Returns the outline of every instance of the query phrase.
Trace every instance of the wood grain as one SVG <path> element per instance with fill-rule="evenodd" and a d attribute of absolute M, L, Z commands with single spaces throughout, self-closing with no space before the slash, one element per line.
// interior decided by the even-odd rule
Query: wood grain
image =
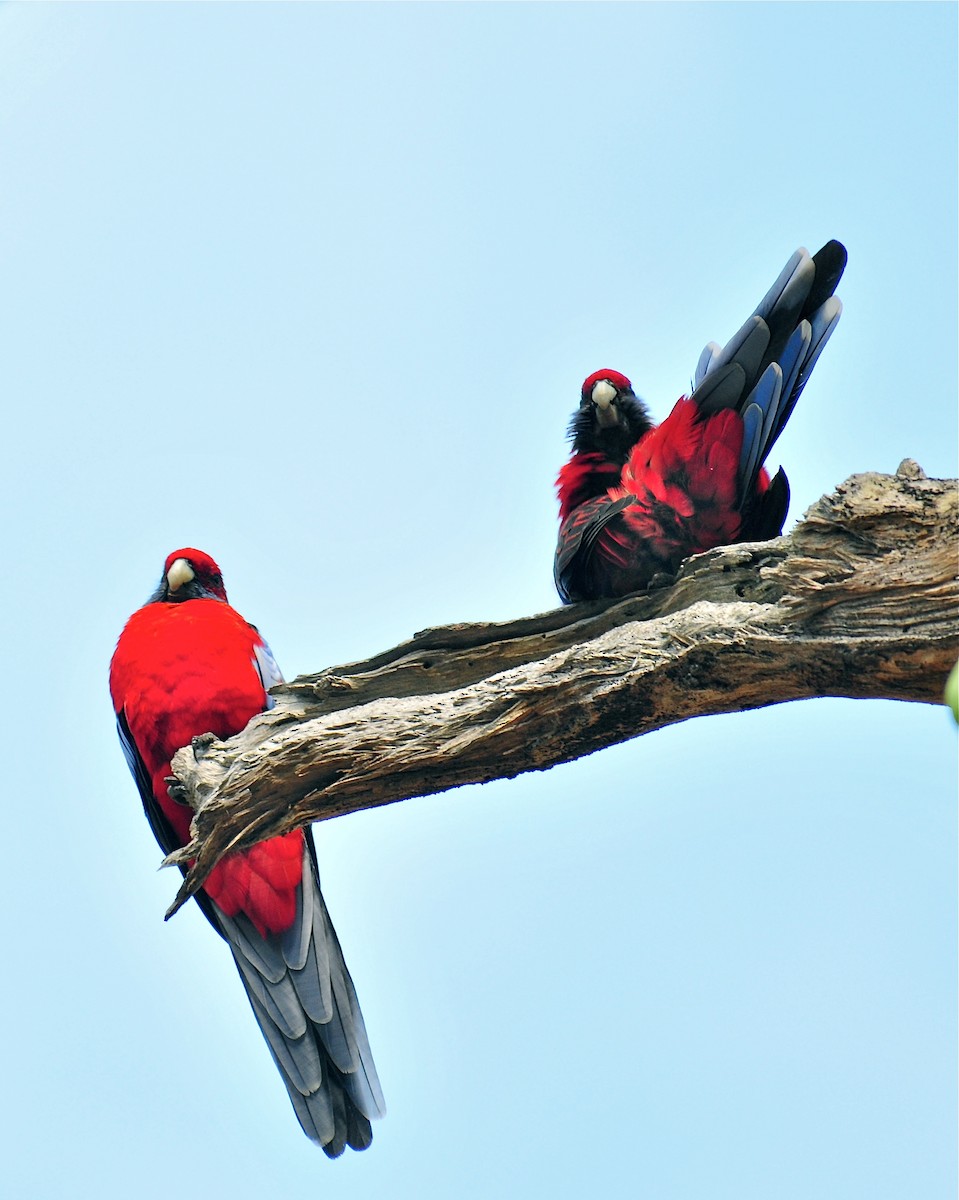
<path fill-rule="evenodd" d="M 168 917 L 186 901 L 222 855 L 306 823 L 413 797 L 553 766 L 683 719 L 820 696 L 939 702 L 947 674 L 957 655 L 959 496 L 955 480 L 928 480 L 908 459 L 895 475 L 857 474 L 815 504 L 789 535 L 769 542 L 724 547 L 687 560 L 675 581 L 624 600 L 572 606 L 505 623 L 456 625 L 427 630 L 367 661 L 333 667 L 274 689 L 275 707 L 227 742 L 200 738 L 174 758 L 177 792 L 195 808 L 194 841 L 165 862 L 192 864 Z"/>

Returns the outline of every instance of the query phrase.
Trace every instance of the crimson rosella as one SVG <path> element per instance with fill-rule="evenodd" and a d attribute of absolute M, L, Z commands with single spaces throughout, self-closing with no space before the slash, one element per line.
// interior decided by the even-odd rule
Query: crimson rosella
<path fill-rule="evenodd" d="M 795 253 L 751 317 L 724 348 L 710 342 L 700 357 L 691 394 L 680 398 L 668 417 L 657 427 L 624 374 L 600 369 L 584 380 L 580 406 L 569 425 L 574 452 L 557 477 L 561 524 L 554 566 L 555 584 L 564 603 L 624 595 L 647 586 L 659 574 L 673 574 L 687 556 L 721 545 L 777 537 L 782 531 L 789 500 L 788 482 L 781 469 L 771 482 L 763 464 L 787 421 L 842 310 L 834 293 L 846 263 L 846 251 L 838 241 L 831 241 L 812 257 L 802 248 Z"/>
<path fill-rule="evenodd" d="M 302 1129 L 333 1158 L 348 1146 L 364 1150 L 372 1140 L 370 1120 L 383 1114 L 384 1104 L 356 994 L 320 890 L 312 831 L 299 829 L 228 856 L 214 868 L 197 897 L 204 914 L 229 945 L 255 1015 L 289 1093 Z M 110 664 L 110 686 L 121 742 L 154 834 L 166 854 L 188 842 L 192 811 L 170 795 L 171 760 L 176 751 L 204 732 L 224 739 L 242 730 L 252 717 L 273 705 L 267 689 L 283 679 L 261 634 L 229 605 L 219 568 L 207 554 L 187 547 L 168 555 L 157 591 L 126 623 Z"/>

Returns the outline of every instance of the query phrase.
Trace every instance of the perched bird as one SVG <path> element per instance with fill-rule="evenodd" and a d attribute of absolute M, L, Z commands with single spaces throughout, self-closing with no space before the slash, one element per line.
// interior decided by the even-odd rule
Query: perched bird
<path fill-rule="evenodd" d="M 229 945 L 255 1015 L 283 1079 L 304 1132 L 332 1159 L 347 1147 L 364 1150 L 372 1140 L 370 1120 L 383 1114 L 384 1104 L 356 994 L 320 890 L 312 831 L 298 829 L 222 859 L 196 897 L 206 917 Z M 204 732 L 224 739 L 242 730 L 253 716 L 273 706 L 267 689 L 283 680 L 267 644 L 257 631 L 229 605 L 220 570 L 209 555 L 188 547 L 169 554 L 156 592 L 126 623 L 110 665 L 110 688 L 123 750 L 139 789 L 148 822 L 166 854 L 188 842 L 192 811 L 169 794 L 172 755 Z"/>
<path fill-rule="evenodd" d="M 646 587 L 658 574 L 673 574 L 687 556 L 721 545 L 777 537 L 782 531 L 789 500 L 788 481 L 781 469 L 771 482 L 764 465 L 842 312 L 834 292 L 846 265 L 846 248 L 832 240 L 813 257 L 803 248 L 794 254 L 752 316 L 724 348 L 709 342 L 699 359 L 691 395 L 681 397 L 664 422 L 657 427 L 625 376 L 613 370 L 596 371 L 583 382 L 581 403 L 569 426 L 574 452 L 557 477 L 561 524 L 554 564 L 555 584 L 564 603 L 624 595 Z"/>

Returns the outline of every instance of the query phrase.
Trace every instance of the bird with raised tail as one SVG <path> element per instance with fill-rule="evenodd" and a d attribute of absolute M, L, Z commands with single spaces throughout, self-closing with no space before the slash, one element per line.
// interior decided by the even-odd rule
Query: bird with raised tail
<path fill-rule="evenodd" d="M 781 468 L 771 480 L 764 466 L 843 310 L 835 291 L 846 264 L 846 249 L 834 239 L 812 256 L 804 249 L 797 250 L 749 319 L 724 348 L 709 342 L 700 357 L 690 395 L 681 397 L 667 418 L 657 427 L 626 376 L 609 368 L 592 373 L 583 383 L 580 405 L 569 425 L 574 451 L 557 478 L 561 522 L 554 562 L 554 580 L 563 603 L 621 596 L 644 588 L 658 575 L 673 575 L 687 556 L 721 545 L 772 538 L 781 534 L 789 502 L 788 482 Z"/>
<path fill-rule="evenodd" d="M 372 1143 L 371 1121 L 386 1111 L 356 994 L 322 895 L 312 831 L 297 829 L 226 857 L 214 868 L 196 897 L 204 914 L 230 947 L 255 1016 L 282 1077 L 303 1131 L 333 1158 L 348 1146 L 361 1151 Z M 159 586 L 123 629 L 110 665 L 110 687 L 121 743 L 154 835 L 166 854 L 188 843 L 192 811 L 170 795 L 171 760 L 176 751 L 206 732 L 223 740 L 242 730 L 253 716 L 273 706 L 268 690 L 283 678 L 260 632 L 229 605 L 219 567 L 206 553 L 187 547 L 167 556 Z"/>

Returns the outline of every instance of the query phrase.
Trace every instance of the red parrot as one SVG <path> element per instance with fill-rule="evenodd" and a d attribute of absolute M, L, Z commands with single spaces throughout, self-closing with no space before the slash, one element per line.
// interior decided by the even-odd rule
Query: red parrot
<path fill-rule="evenodd" d="M 383 1114 L 384 1104 L 356 994 L 320 890 L 312 831 L 298 829 L 227 857 L 214 868 L 197 897 L 201 909 L 231 950 L 256 1018 L 289 1093 L 301 1127 L 333 1159 L 347 1147 L 363 1150 L 372 1142 L 370 1120 Z M 148 822 L 166 854 L 188 842 L 192 810 L 169 795 L 172 755 L 198 735 L 210 732 L 222 740 L 242 730 L 253 716 L 273 706 L 267 689 L 283 679 L 261 634 L 229 605 L 218 565 L 205 553 L 186 547 L 168 555 L 159 587 L 124 627 L 110 665 L 110 687 L 122 747 L 139 789 Z"/>
<path fill-rule="evenodd" d="M 832 240 L 813 257 L 803 248 L 794 254 L 752 316 L 724 348 L 709 342 L 700 358 L 691 395 L 681 397 L 668 417 L 657 427 L 625 376 L 611 369 L 594 372 L 582 384 L 581 403 L 569 426 L 574 452 L 557 477 L 561 524 L 554 564 L 555 584 L 564 603 L 620 596 L 646 587 L 658 573 L 674 574 L 685 557 L 723 544 L 772 538 L 781 534 L 789 501 L 788 480 L 781 469 L 771 482 L 763 464 L 785 425 L 842 310 L 834 293 L 846 265 L 846 248 Z"/>

